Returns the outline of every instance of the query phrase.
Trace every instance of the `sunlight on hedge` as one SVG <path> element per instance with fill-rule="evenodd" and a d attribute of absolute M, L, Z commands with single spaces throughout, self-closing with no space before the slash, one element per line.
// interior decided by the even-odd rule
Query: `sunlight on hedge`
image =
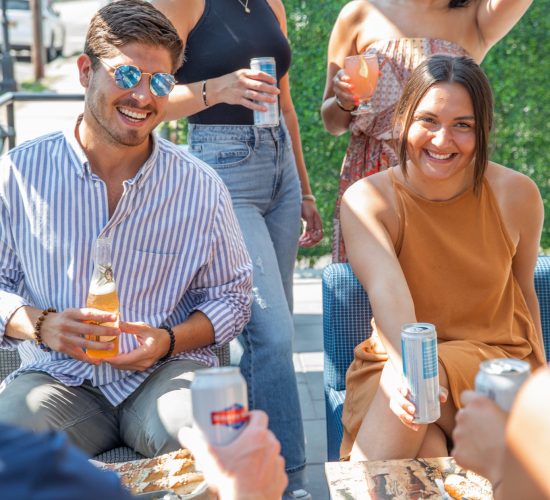
<path fill-rule="evenodd" d="M 482 65 L 490 78 L 495 95 L 495 129 L 492 159 L 529 175 L 538 185 L 544 200 L 546 211 L 550 214 L 550 183 L 548 172 L 550 165 L 550 130 L 547 117 L 550 109 L 550 94 L 547 89 L 550 76 L 550 15 L 550 0 L 537 0 L 518 24 L 490 53 Z M 290 73 L 293 99 L 299 117 L 304 153 L 314 193 L 324 222 L 325 236 L 322 243 L 313 249 L 301 250 L 299 255 L 313 260 L 330 252 L 333 213 L 340 168 L 349 136 L 334 138 L 324 130 L 319 112 L 324 87 L 327 44 L 334 21 L 345 1 L 323 0 L 316 1 L 284 0 L 287 15 L 289 36 L 293 51 L 292 67 Z M 550 222 L 546 220 L 541 243 L 542 248 L 550 248 Z M 180 130 L 178 142 L 185 142 L 186 134 Z"/>
<path fill-rule="evenodd" d="M 527 174 L 537 182 L 548 213 L 550 213 L 550 189 L 548 171 L 550 167 L 550 130 L 547 117 L 550 106 L 550 94 L 547 89 L 550 76 L 550 15 L 550 0 L 537 0 L 518 24 L 490 53 L 482 65 L 490 78 L 495 94 L 496 123 L 492 159 Z M 325 80 L 326 50 L 331 29 L 340 9 L 346 3 L 325 0 L 310 2 L 295 0 L 284 0 L 288 18 L 289 37 L 293 48 L 293 64 L 291 68 L 292 95 L 299 117 L 305 156 L 312 184 L 325 226 L 325 236 L 323 244 L 313 249 L 300 251 L 301 256 L 313 257 L 329 253 L 333 212 L 339 172 L 348 137 L 335 138 L 324 131 L 319 113 Z M 546 221 L 541 244 L 544 249 L 550 247 L 550 223 Z M 308 18 L 308 28 L 304 30 L 301 21 Z"/>

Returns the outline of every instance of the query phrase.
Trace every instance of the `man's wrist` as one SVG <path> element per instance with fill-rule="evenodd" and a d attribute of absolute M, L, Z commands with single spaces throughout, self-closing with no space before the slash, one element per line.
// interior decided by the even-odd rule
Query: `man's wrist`
<path fill-rule="evenodd" d="M 162 362 L 168 360 L 173 354 L 175 346 L 175 335 L 173 329 L 170 327 L 165 325 L 161 325 L 159 328 L 163 330 L 168 334 L 169 338 L 169 346 L 167 350 L 165 355 L 164 355 L 158 360 Z"/>
<path fill-rule="evenodd" d="M 36 320 L 34 326 L 34 340 L 37 346 L 41 349 L 46 352 L 50 352 L 51 348 L 45 343 L 42 337 L 42 326 L 47 317 L 51 313 L 55 313 L 58 311 L 54 308 L 50 307 L 43 310 Z"/>
<path fill-rule="evenodd" d="M 34 341 L 35 337 L 34 332 L 34 326 L 38 317 L 40 316 L 42 310 L 27 304 L 18 305 L 11 313 L 8 313 L 4 335 L 9 338 L 24 341 L 30 340 Z"/>

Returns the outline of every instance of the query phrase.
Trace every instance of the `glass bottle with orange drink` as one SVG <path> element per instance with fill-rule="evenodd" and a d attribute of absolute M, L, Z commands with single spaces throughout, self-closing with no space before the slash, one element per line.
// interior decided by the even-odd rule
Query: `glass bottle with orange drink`
<path fill-rule="evenodd" d="M 108 237 L 97 238 L 94 248 L 94 268 L 86 304 L 87 307 L 101 310 L 116 314 L 118 319 L 114 322 L 102 323 L 102 326 L 108 326 L 118 328 L 119 324 L 119 304 L 111 261 L 111 255 L 112 239 Z M 90 358 L 99 359 L 112 357 L 118 354 L 119 348 L 119 340 L 118 336 L 86 336 L 87 339 L 99 342 L 108 342 L 113 344 L 113 348 L 108 350 L 101 350 L 87 349 L 87 354 Z"/>

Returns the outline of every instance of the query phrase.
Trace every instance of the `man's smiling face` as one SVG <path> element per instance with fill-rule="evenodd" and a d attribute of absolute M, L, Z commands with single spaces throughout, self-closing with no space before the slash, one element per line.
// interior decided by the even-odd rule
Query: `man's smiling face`
<path fill-rule="evenodd" d="M 115 84 L 114 68 L 123 65 L 132 65 L 137 67 L 144 73 L 172 73 L 171 57 L 168 50 L 161 46 L 153 46 L 136 43 L 131 43 L 114 50 L 116 55 L 96 61 L 93 68 L 91 59 L 84 54 L 79 60 L 80 79 L 86 90 L 85 119 L 90 128 L 104 140 L 112 144 L 119 144 L 125 146 L 137 146 L 148 140 L 151 131 L 163 120 L 168 102 L 168 96 L 158 97 L 152 93 L 150 87 L 150 75 L 143 74 L 138 84 L 130 89 L 122 89 Z"/>

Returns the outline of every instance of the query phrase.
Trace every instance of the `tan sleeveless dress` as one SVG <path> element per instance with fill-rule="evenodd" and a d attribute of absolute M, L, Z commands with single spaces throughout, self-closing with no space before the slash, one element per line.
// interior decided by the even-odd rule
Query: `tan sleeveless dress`
<path fill-rule="evenodd" d="M 396 251 L 414 302 L 417 321 L 434 323 L 437 328 L 439 359 L 448 374 L 450 393 L 456 407 L 460 408 L 460 395 L 463 390 L 473 388 L 474 379 L 481 361 L 499 357 L 511 357 L 528 360 L 533 369 L 546 363 L 542 340 L 537 332 L 521 290 L 512 272 L 512 258 L 516 250 L 505 229 L 497 203 L 487 180 L 483 180 L 480 196 L 476 196 L 471 189 L 448 201 L 430 201 L 421 197 L 396 180 L 392 172 L 393 186 L 399 210 L 400 228 Z M 341 457 L 349 455 L 355 436 L 378 387 L 380 376 L 388 355 L 374 352 L 385 352 L 375 331 L 372 337 L 357 346 L 346 377 L 346 397 L 343 414 L 344 434 L 341 450 Z"/>

